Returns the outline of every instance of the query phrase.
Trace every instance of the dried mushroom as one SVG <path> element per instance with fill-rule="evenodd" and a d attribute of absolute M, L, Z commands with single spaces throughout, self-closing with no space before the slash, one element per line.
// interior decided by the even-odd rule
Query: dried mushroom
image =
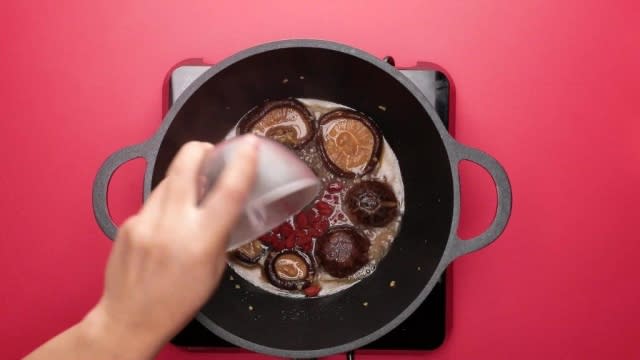
<path fill-rule="evenodd" d="M 368 251 L 371 243 L 367 238 L 353 227 L 348 225 L 332 227 L 325 235 L 318 239 L 316 246 L 316 253 L 320 263 L 325 271 L 332 276 L 339 278 L 343 278 L 353 274 L 369 262 Z"/>
<path fill-rule="evenodd" d="M 265 251 L 265 249 L 259 240 L 255 240 L 240 247 L 234 250 L 233 253 L 234 257 L 239 260 L 243 263 L 248 265 L 252 265 L 257 263 L 263 255 Z"/>
<path fill-rule="evenodd" d="M 379 181 L 371 180 L 367 180 L 358 183 L 353 186 L 347 191 L 343 205 L 343 209 L 351 221 L 356 224 L 368 226 L 379 227 L 386 226 L 397 216 L 399 204 L 394 192 L 388 184 Z"/>
<path fill-rule="evenodd" d="M 270 253 L 265 262 L 265 270 L 267 278 L 271 284 L 279 288 L 287 290 L 301 290 L 309 286 L 315 273 L 315 269 L 309 255 L 297 249 L 286 249 L 276 253 Z"/>
<path fill-rule="evenodd" d="M 292 149 L 299 149 L 309 142 L 313 137 L 315 132 L 314 123 L 314 117 L 302 103 L 294 99 L 269 101 L 249 112 L 239 123 L 237 129 L 237 134 L 253 133 L 257 135 L 270 138 Z"/>
<path fill-rule="evenodd" d="M 382 135 L 374 122 L 359 112 L 345 109 L 339 109 L 329 112 L 320 118 L 317 140 L 323 159 L 329 170 L 337 175 L 348 178 L 364 175 L 374 170 L 378 163 L 382 152 Z"/>

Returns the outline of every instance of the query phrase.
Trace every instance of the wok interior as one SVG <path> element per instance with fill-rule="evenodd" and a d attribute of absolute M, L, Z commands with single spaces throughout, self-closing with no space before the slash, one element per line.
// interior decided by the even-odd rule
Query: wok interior
<path fill-rule="evenodd" d="M 292 350 L 308 350 L 335 347 L 367 336 L 393 320 L 413 302 L 430 279 L 443 253 L 450 231 L 453 208 L 453 196 L 451 171 L 446 151 L 439 134 L 420 102 L 396 79 L 365 60 L 334 50 L 311 47 L 294 47 L 276 49 L 256 54 L 234 63 L 213 76 L 188 99 L 172 121 L 160 146 L 151 184 L 156 186 L 180 146 L 190 140 L 219 142 L 248 110 L 266 100 L 293 97 L 322 99 L 346 105 L 369 115 L 376 121 L 399 159 L 405 190 L 405 212 L 400 231 L 389 252 L 372 275 L 347 290 L 328 297 L 305 299 L 286 298 L 267 293 L 236 276 L 228 269 L 216 293 L 201 311 L 214 325 L 210 327 L 216 334 L 241 346 L 256 344 L 273 349 Z M 245 340 L 239 344 L 229 333 Z M 394 288 L 388 285 L 395 280 Z"/>

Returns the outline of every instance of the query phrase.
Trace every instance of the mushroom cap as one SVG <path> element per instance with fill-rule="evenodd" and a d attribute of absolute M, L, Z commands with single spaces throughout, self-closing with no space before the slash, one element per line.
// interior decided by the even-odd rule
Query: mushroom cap
<path fill-rule="evenodd" d="M 355 184 L 346 192 L 343 204 L 343 210 L 353 223 L 366 226 L 381 227 L 385 226 L 391 222 L 398 214 L 398 201 L 392 189 L 388 184 L 375 180 L 366 180 Z"/>
<path fill-rule="evenodd" d="M 240 121 L 237 128 L 237 134 L 239 135 L 251 132 L 257 135 L 267 137 L 279 142 L 288 147 L 294 149 L 300 149 L 312 139 L 315 133 L 314 118 L 310 111 L 300 102 L 295 99 L 288 99 L 284 100 L 269 101 L 249 111 Z"/>
<path fill-rule="evenodd" d="M 364 175 L 374 170 L 380 160 L 382 149 L 382 136 L 381 132 L 372 120 L 362 113 L 346 109 L 338 109 L 327 113 L 319 119 L 319 126 L 317 134 L 317 143 L 324 161 L 330 171 L 339 176 L 349 178 Z"/>
<path fill-rule="evenodd" d="M 346 225 L 331 227 L 324 235 L 317 240 L 316 247 L 316 254 L 320 263 L 326 272 L 335 277 L 339 278 L 343 278 L 353 274 L 369 262 L 369 258 L 368 253 L 370 245 L 370 241 L 352 226 Z"/>
<path fill-rule="evenodd" d="M 286 249 L 279 252 L 274 252 L 270 253 L 265 262 L 265 270 L 266 276 L 271 284 L 279 288 L 287 290 L 301 290 L 309 286 L 315 273 L 315 268 L 311 259 L 307 254 L 297 249 Z"/>

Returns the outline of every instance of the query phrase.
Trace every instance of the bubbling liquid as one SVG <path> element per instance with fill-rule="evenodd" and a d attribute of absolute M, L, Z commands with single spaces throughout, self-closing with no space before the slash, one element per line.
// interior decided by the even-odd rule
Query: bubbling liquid
<path fill-rule="evenodd" d="M 376 168 L 370 173 L 364 176 L 351 179 L 340 178 L 328 170 L 314 141 L 310 141 L 306 146 L 296 151 L 297 155 L 313 169 L 325 185 L 338 181 L 344 184 L 343 188 L 339 191 L 322 195 L 322 200 L 330 205 L 335 209 L 332 215 L 328 218 L 330 227 L 341 225 L 352 225 L 359 229 L 370 241 L 369 256 L 369 262 L 352 275 L 344 278 L 336 278 L 323 271 L 321 267 L 317 269 L 315 282 L 319 285 L 321 289 L 317 296 L 327 296 L 347 289 L 374 272 L 378 263 L 384 258 L 399 230 L 401 218 L 404 212 L 404 188 L 398 159 L 382 134 L 382 151 L 380 160 Z M 363 180 L 377 180 L 388 184 L 393 191 L 398 202 L 398 214 L 392 222 L 382 228 L 365 227 L 354 225 L 342 210 L 342 201 L 348 189 L 354 184 Z M 305 297 L 305 293 L 284 290 L 276 287 L 269 282 L 263 272 L 265 259 L 264 255 L 256 266 L 248 266 L 230 257 L 229 266 L 240 276 L 252 284 L 266 291 L 277 295 L 291 297 Z M 328 112 L 339 108 L 354 110 L 344 105 L 316 99 L 299 98 L 298 100 L 305 105 L 314 116 L 316 122 L 323 115 Z M 227 139 L 236 136 L 236 127 L 227 135 Z M 314 246 L 311 252 L 312 257 L 315 252 L 315 239 Z M 293 218 L 287 220 L 293 224 Z"/>

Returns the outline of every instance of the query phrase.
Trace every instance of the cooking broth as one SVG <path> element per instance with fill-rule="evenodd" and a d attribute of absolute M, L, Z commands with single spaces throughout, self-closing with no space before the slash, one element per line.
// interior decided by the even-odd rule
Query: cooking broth
<path fill-rule="evenodd" d="M 329 170 L 321 157 L 321 153 L 315 141 L 310 141 L 303 147 L 295 151 L 299 157 L 307 163 L 316 173 L 325 185 L 338 182 L 342 184 L 342 190 L 330 192 L 326 191 L 321 195 L 321 200 L 329 204 L 335 210 L 328 218 L 330 228 L 335 226 L 344 225 L 354 226 L 371 241 L 368 254 L 369 262 L 353 274 L 343 278 L 336 278 L 327 273 L 317 261 L 314 284 L 320 287 L 320 292 L 315 296 L 324 296 L 334 294 L 348 288 L 374 272 L 378 263 L 384 258 L 399 230 L 401 218 L 404 212 L 404 188 L 398 160 L 382 133 L 382 150 L 379 162 L 374 170 L 368 174 L 351 179 L 338 176 Z M 347 191 L 355 184 L 365 180 L 377 180 L 388 184 L 392 190 L 397 200 L 398 213 L 390 223 L 383 227 L 366 227 L 361 225 L 353 224 L 343 210 L 343 200 Z M 230 256 L 229 264 L 236 273 L 254 285 L 264 290 L 277 295 L 293 297 L 305 297 L 305 292 L 284 290 L 272 285 L 264 274 L 265 260 L 266 256 L 262 257 L 257 264 L 250 266 Z M 298 99 L 313 115 L 315 123 L 323 115 L 335 109 L 351 109 L 343 105 L 316 99 Z M 312 259 L 316 254 L 316 241 L 314 238 L 311 251 Z M 236 135 L 235 127 L 227 136 L 227 139 Z M 287 222 L 294 224 L 293 216 Z"/>

